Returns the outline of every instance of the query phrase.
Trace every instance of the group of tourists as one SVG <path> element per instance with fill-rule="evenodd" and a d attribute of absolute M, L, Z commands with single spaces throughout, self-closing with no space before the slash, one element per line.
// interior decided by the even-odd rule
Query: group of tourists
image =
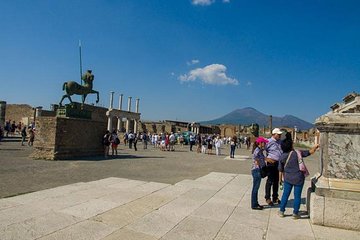
<path fill-rule="evenodd" d="M 263 210 L 264 206 L 260 205 L 258 201 L 258 190 L 260 186 L 262 178 L 266 178 L 265 193 L 265 197 L 266 203 L 270 206 L 279 205 L 280 209 L 278 213 L 280 217 L 284 217 L 285 208 L 290 194 L 294 187 L 293 219 L 297 219 L 300 218 L 299 212 L 301 201 L 301 194 L 306 176 L 308 173 L 302 158 L 306 157 L 314 153 L 320 145 L 316 145 L 309 150 L 296 150 L 294 149 L 292 137 L 290 133 L 284 133 L 278 128 L 272 129 L 272 137 L 268 139 L 261 137 L 257 138 L 253 146 L 253 160 L 252 169 L 253 185 L 251 197 L 251 208 L 255 210 Z M 279 184 L 282 189 L 283 187 L 283 192 L 281 200 L 279 198 Z M 283 134 L 285 138 L 281 138 Z"/>
<path fill-rule="evenodd" d="M 14 137 L 20 135 L 21 137 L 21 145 L 24 146 L 27 138 L 27 142 L 28 146 L 33 146 L 33 144 L 35 136 L 35 132 L 34 123 L 33 123 L 28 126 L 20 122 L 17 125 L 15 121 L 7 120 L 9 121 L 6 121 L 3 129 L 0 125 L 0 141 L 5 137 Z"/>

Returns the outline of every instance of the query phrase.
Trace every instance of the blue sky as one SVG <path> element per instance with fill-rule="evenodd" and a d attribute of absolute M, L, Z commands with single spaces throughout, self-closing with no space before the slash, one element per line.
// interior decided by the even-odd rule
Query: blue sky
<path fill-rule="evenodd" d="M 311 122 L 317 117 L 327 112 L 332 104 L 340 101 L 347 93 L 360 90 L 360 1 L 307 0 L 299 1 L 181 0 L 69 0 L 57 1 L 35 0 L 29 1 L 3 0 L 0 4 L 0 90 L 0 99 L 12 103 L 26 103 L 32 106 L 44 106 L 47 110 L 51 104 L 60 102 L 63 82 L 73 80 L 80 82 L 78 40 L 82 41 L 83 70 L 92 69 L 95 76 L 94 89 L 100 91 L 100 104 L 108 107 L 110 91 L 115 91 L 114 106 L 118 105 L 119 94 L 124 93 L 123 109 L 127 107 L 127 97 L 140 98 L 140 111 L 144 120 L 162 120 L 167 119 L 187 121 L 211 120 L 237 109 L 251 106 L 264 113 L 279 116 L 290 114 Z M 86 103 L 95 103 L 95 95 L 89 95 Z M 73 100 L 80 101 L 80 97 L 74 95 Z"/>

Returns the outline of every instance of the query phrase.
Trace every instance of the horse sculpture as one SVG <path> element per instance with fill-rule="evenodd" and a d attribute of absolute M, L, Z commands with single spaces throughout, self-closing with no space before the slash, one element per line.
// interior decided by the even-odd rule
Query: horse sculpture
<path fill-rule="evenodd" d="M 82 77 L 83 82 L 84 80 L 84 85 L 81 85 L 76 82 L 72 81 L 65 82 L 63 85 L 63 89 L 66 93 L 62 98 L 59 104 L 61 107 L 62 105 L 62 101 L 67 97 L 70 101 L 72 104 L 71 96 L 75 94 L 78 95 L 82 95 L 82 104 L 84 104 L 87 95 L 92 93 L 96 93 L 97 94 L 97 98 L 96 103 L 100 102 L 99 101 L 99 92 L 92 89 L 93 85 L 94 75 L 90 73 L 92 72 L 91 70 L 87 70 L 87 71 Z"/>

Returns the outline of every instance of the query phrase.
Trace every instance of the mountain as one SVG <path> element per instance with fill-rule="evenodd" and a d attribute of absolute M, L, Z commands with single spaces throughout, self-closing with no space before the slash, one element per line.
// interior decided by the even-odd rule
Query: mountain
<path fill-rule="evenodd" d="M 248 108 L 238 109 L 233 111 L 219 118 L 213 120 L 200 122 L 202 124 L 214 125 L 219 124 L 239 124 L 246 125 L 254 123 L 258 123 L 260 127 L 264 126 L 269 126 L 269 115 L 264 114 L 253 108 L 247 107 Z M 315 126 L 308 122 L 291 115 L 285 115 L 284 117 L 280 117 L 272 116 L 272 123 L 273 127 L 292 127 L 296 126 L 300 130 L 306 130 Z"/>

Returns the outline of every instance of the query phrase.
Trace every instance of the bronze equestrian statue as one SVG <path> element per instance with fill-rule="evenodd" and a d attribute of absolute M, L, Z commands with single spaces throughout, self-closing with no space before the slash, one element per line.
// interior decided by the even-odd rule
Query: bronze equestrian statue
<path fill-rule="evenodd" d="M 92 74 L 92 70 L 87 70 L 87 72 L 83 75 L 82 76 L 82 80 L 84 81 L 84 85 L 81 85 L 76 82 L 72 81 L 65 82 L 63 85 L 63 89 L 66 93 L 62 98 L 59 104 L 61 106 L 62 106 L 62 102 L 66 97 L 71 101 L 69 102 L 73 103 L 70 96 L 75 94 L 78 95 L 82 95 L 82 104 L 84 104 L 87 95 L 92 93 L 96 93 L 97 94 L 97 98 L 96 103 L 100 102 L 99 101 L 99 92 L 92 89 L 93 85 L 94 75 Z"/>

